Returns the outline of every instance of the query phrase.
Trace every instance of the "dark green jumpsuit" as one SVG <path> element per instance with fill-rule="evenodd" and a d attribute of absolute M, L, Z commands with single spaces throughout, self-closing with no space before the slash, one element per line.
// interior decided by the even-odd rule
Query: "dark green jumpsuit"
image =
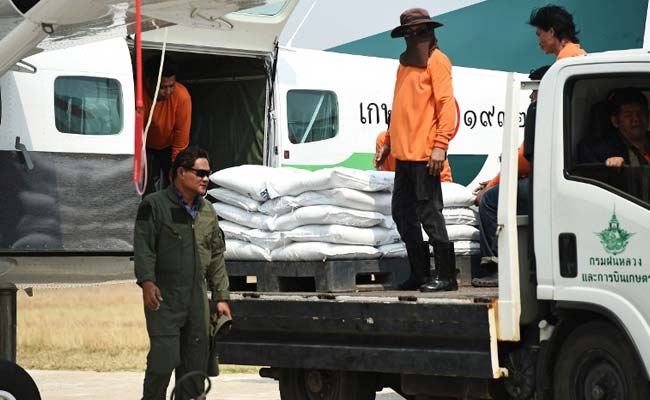
<path fill-rule="evenodd" d="M 179 200 L 175 187 L 171 185 L 166 189 L 146 196 L 139 207 L 136 220 L 134 239 L 135 273 L 139 286 L 145 281 L 156 283 L 163 299 L 158 310 L 153 311 L 145 307 L 145 314 L 150 343 L 144 382 L 144 399 L 164 400 L 172 370 L 176 370 L 176 379 L 191 371 L 206 371 L 208 363 L 208 346 L 209 310 L 206 290 L 208 286 L 215 301 L 229 299 L 227 274 L 224 261 L 225 241 L 213 208 L 207 200 L 201 198 L 194 219 Z"/>

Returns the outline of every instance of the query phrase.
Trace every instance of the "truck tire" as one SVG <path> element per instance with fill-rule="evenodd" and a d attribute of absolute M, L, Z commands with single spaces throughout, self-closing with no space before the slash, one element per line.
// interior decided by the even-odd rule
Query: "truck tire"
<path fill-rule="evenodd" d="M 17 365 L 9 361 L 1 360 L 0 363 L 0 399 L 6 398 L 10 400 L 16 399 L 19 400 L 39 400 L 41 399 L 39 391 L 34 381 L 26 371 Z"/>
<path fill-rule="evenodd" d="M 555 400 L 592 400 L 602 399 L 639 400 L 650 399 L 650 393 L 643 366 L 638 363 L 634 348 L 629 342 L 628 338 L 612 325 L 602 321 L 594 321 L 581 326 L 571 333 L 562 346 L 558 358 L 555 363 L 553 387 Z"/>
<path fill-rule="evenodd" d="M 374 386 L 359 374 L 351 372 L 343 371 L 309 370 L 295 369 L 282 369 L 279 381 L 281 400 L 374 400 L 376 396 Z"/>

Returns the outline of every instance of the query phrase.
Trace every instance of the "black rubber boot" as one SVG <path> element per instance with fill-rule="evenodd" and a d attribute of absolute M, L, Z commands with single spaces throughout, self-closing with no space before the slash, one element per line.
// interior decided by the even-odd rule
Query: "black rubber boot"
<path fill-rule="evenodd" d="M 456 278 L 457 271 L 456 273 L 455 255 L 453 242 L 450 241 L 445 243 L 438 243 L 434 244 L 434 260 L 436 271 L 434 274 L 430 274 L 430 278 L 426 279 L 424 284 L 420 286 L 419 291 L 424 292 L 451 291 L 457 290 L 458 286 Z"/>
<path fill-rule="evenodd" d="M 425 278 L 429 272 L 430 268 L 430 258 L 428 244 L 413 244 L 411 245 L 407 244 L 407 251 L 411 272 L 409 278 L 398 286 L 398 290 L 418 290 L 421 285 L 425 282 Z"/>

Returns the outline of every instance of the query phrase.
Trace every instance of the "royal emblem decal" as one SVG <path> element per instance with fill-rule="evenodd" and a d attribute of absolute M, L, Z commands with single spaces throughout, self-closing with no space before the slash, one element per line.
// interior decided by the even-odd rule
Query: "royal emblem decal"
<path fill-rule="evenodd" d="M 615 255 L 622 253 L 626 248 L 630 238 L 635 234 L 622 229 L 617 218 L 614 210 L 613 214 L 609 222 L 609 226 L 601 232 L 595 233 L 600 239 L 600 241 L 603 246 L 605 251 L 610 254 Z"/>

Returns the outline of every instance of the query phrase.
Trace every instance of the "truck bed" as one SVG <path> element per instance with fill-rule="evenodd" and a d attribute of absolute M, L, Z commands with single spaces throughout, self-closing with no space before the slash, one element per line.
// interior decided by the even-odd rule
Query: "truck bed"
<path fill-rule="evenodd" d="M 222 363 L 267 366 L 283 368 L 323 369 L 391 373 L 489 378 L 498 377 L 495 316 L 497 289 L 479 289 L 465 286 L 454 292 L 426 293 L 387 290 L 377 291 L 329 293 L 290 293 L 236 292 L 232 294 L 231 306 L 234 320 L 232 331 L 220 344 L 220 359 Z"/>

